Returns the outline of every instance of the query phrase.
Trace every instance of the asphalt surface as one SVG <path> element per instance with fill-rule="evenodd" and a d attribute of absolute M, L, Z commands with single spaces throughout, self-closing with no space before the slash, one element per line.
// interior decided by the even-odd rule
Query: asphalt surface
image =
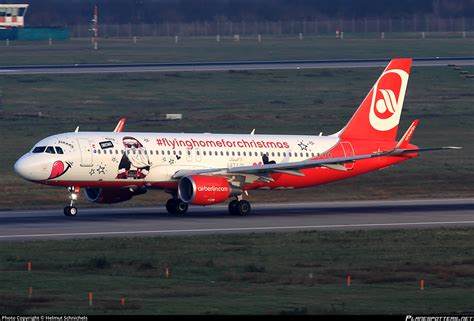
<path fill-rule="evenodd" d="M 168 72 L 191 71 L 218 71 L 241 70 L 298 69 L 331 68 L 356 68 L 379 67 L 385 67 L 390 59 L 346 59 L 342 60 L 296 60 L 274 61 L 235 61 L 213 62 L 194 62 L 172 63 L 148 63 L 126 64 L 82 64 L 60 65 L 29 65 L 7 66 L 0 66 L 0 75 L 9 74 L 21 75 L 34 74 L 68 74 L 91 73 L 105 73 L 148 72 Z M 459 66 L 474 65 L 474 57 L 435 57 L 431 58 L 415 58 L 412 65 L 416 67 L 427 66 L 441 66 L 454 65 Z"/>
<path fill-rule="evenodd" d="M 474 199 L 439 199 L 437 200 L 381 201 L 302 203 L 260 204 L 253 205 L 251 215 L 244 217 L 228 215 L 226 206 L 222 205 L 206 207 L 191 207 L 187 215 L 179 217 L 167 213 L 164 207 L 149 208 L 117 208 L 79 209 L 79 215 L 73 218 L 64 216 L 61 209 L 36 211 L 0 211 L 0 241 L 13 240 L 116 237 L 211 234 L 230 233 L 248 233 L 311 230 L 349 230 L 392 229 L 447 227 L 474 227 Z"/>

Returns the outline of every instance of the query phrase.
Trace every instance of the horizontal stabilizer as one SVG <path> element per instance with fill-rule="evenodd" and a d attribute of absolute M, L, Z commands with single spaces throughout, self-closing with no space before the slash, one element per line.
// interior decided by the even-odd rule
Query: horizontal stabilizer
<path fill-rule="evenodd" d="M 452 146 L 447 146 L 443 147 L 428 148 L 410 149 L 398 149 L 391 152 L 387 155 L 393 156 L 405 154 L 410 154 L 414 153 L 430 151 L 445 150 L 458 150 L 462 149 L 462 147 Z"/>

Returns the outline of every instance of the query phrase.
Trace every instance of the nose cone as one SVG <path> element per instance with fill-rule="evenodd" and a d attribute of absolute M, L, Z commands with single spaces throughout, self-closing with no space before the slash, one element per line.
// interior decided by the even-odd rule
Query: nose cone
<path fill-rule="evenodd" d="M 14 165 L 14 170 L 18 175 L 27 180 L 34 181 L 43 180 L 48 178 L 47 167 L 43 165 L 43 162 L 41 162 L 34 156 L 26 154 L 19 159 Z"/>
<path fill-rule="evenodd" d="M 27 163 L 25 160 L 25 156 L 23 156 L 15 162 L 14 167 L 14 171 L 20 176 L 24 178 L 27 172 Z"/>

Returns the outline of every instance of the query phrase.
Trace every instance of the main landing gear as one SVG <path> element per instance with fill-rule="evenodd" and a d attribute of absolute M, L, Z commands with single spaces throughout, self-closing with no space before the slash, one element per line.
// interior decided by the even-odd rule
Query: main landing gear
<path fill-rule="evenodd" d="M 187 213 L 188 207 L 188 203 L 184 202 L 178 198 L 172 198 L 167 201 L 166 206 L 167 211 L 171 214 L 183 215 Z"/>
<path fill-rule="evenodd" d="M 65 207 L 64 210 L 64 215 L 72 217 L 74 217 L 76 216 L 78 211 L 74 204 L 78 197 L 78 194 L 80 190 L 80 187 L 76 187 L 72 186 L 68 188 L 70 203 L 70 205 Z"/>
<path fill-rule="evenodd" d="M 251 206 L 249 202 L 245 200 L 240 199 L 235 199 L 230 202 L 228 207 L 230 215 L 238 215 L 245 216 L 249 214 L 251 210 Z"/>

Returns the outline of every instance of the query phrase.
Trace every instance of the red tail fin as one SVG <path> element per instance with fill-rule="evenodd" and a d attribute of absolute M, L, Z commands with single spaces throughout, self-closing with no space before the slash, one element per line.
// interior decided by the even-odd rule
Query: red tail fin
<path fill-rule="evenodd" d="M 395 141 L 399 122 L 403 105 L 406 88 L 412 63 L 412 59 L 393 59 L 386 68 L 363 101 L 356 112 L 340 134 L 341 139 L 367 139 L 374 140 Z"/>

